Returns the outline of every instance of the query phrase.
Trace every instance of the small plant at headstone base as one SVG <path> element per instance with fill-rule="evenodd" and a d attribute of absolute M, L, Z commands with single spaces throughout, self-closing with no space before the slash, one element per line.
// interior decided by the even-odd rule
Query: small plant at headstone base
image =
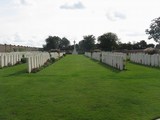
<path fill-rule="evenodd" d="M 21 59 L 21 63 L 27 63 L 27 58 L 22 57 L 24 58 Z"/>
<path fill-rule="evenodd" d="M 53 63 L 57 60 L 55 58 L 51 58 L 51 62 Z"/>
<path fill-rule="evenodd" d="M 102 52 L 100 55 L 100 62 L 102 62 Z"/>
<path fill-rule="evenodd" d="M 40 71 L 40 68 L 34 68 L 34 70 L 33 68 L 31 72 L 34 73 L 38 73 L 36 72 Z"/>
<path fill-rule="evenodd" d="M 43 67 L 46 67 L 50 65 L 51 64 L 51 60 L 49 59 L 44 63 Z"/>
<path fill-rule="evenodd" d="M 130 59 L 129 53 L 126 53 L 126 62 L 131 60 Z"/>
<path fill-rule="evenodd" d="M 17 61 L 15 65 L 21 64 L 21 61 Z"/>
<path fill-rule="evenodd" d="M 13 65 L 10 63 L 8 63 L 8 67 L 11 67 Z"/>
<path fill-rule="evenodd" d="M 64 58 L 66 55 L 67 54 L 63 54 Z"/>

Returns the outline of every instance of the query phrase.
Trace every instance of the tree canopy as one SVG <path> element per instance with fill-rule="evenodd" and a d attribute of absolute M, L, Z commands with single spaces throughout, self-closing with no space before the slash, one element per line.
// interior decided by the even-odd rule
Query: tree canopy
<path fill-rule="evenodd" d="M 83 41 L 82 39 L 79 43 L 79 46 L 81 51 L 90 51 L 94 49 L 95 45 L 95 39 L 96 41 L 95 36 L 91 35 L 86 35 L 88 36 L 83 36 Z"/>
<path fill-rule="evenodd" d="M 60 41 L 60 46 L 59 44 L 60 49 L 66 49 L 70 44 L 70 42 L 67 38 L 63 37 Z"/>
<path fill-rule="evenodd" d="M 42 46 L 44 47 L 44 50 L 48 51 L 52 49 L 65 49 L 70 45 L 70 41 L 66 38 L 64 36 L 61 40 L 61 38 L 57 36 L 50 36 L 44 41 L 46 41 L 46 45 Z"/>
<path fill-rule="evenodd" d="M 155 41 L 156 42 L 160 43 L 160 17 L 158 18 L 154 18 L 156 19 L 152 20 L 152 24 L 151 22 L 149 29 L 146 29 L 146 34 L 149 34 L 149 37 L 147 38 L 152 39 L 152 37 Z"/>
<path fill-rule="evenodd" d="M 98 37 L 99 47 L 102 49 L 100 50 L 109 51 L 115 50 L 117 46 L 118 38 L 116 34 L 111 32 L 107 32 L 109 33 L 106 33 Z"/>

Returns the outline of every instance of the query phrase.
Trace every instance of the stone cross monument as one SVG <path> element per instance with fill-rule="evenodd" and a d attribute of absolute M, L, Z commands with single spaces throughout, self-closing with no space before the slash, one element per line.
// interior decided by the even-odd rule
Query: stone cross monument
<path fill-rule="evenodd" d="M 75 40 L 74 42 L 74 49 L 72 53 L 73 54 L 78 54 L 76 50 Z"/>

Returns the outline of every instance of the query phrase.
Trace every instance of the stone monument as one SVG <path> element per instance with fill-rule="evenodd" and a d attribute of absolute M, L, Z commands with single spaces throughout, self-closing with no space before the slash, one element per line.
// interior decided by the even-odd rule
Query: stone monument
<path fill-rule="evenodd" d="M 73 54 L 77 55 L 79 53 L 76 51 L 76 47 L 75 42 L 74 40 L 74 49 L 72 53 Z"/>

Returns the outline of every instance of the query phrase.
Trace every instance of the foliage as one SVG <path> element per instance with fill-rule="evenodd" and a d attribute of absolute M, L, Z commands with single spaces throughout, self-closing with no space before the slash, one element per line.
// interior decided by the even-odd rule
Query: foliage
<path fill-rule="evenodd" d="M 160 17 L 153 19 L 151 25 L 150 23 L 150 28 L 148 29 L 146 29 L 146 34 L 147 34 L 150 36 L 147 38 L 152 39 L 152 37 L 155 41 L 156 42 L 160 43 Z"/>
<path fill-rule="evenodd" d="M 70 42 L 67 38 L 63 37 L 60 41 L 59 48 L 63 50 L 67 48 L 70 44 Z"/>
<path fill-rule="evenodd" d="M 133 49 L 143 49 L 147 48 L 147 43 L 143 40 L 141 40 L 141 41 L 134 44 L 133 45 Z"/>
<path fill-rule="evenodd" d="M 86 35 L 88 36 L 83 36 L 83 41 L 82 39 L 79 43 L 79 49 L 82 51 L 90 51 L 94 49 L 95 47 L 95 36 L 91 35 Z"/>
<path fill-rule="evenodd" d="M 21 59 L 21 63 L 27 63 L 27 58 L 22 57 L 24 58 Z"/>
<path fill-rule="evenodd" d="M 21 61 L 17 61 L 15 65 L 21 64 Z"/>
<path fill-rule="evenodd" d="M 120 43 L 119 41 L 118 45 L 118 49 L 121 50 L 132 50 L 133 48 L 133 46 L 130 42 L 126 43 Z"/>
<path fill-rule="evenodd" d="M 57 60 L 55 58 L 51 58 L 51 62 L 53 63 Z"/>
<path fill-rule="evenodd" d="M 46 41 L 46 45 L 44 45 L 44 49 L 48 51 L 49 50 L 54 49 L 58 49 L 59 47 L 59 45 L 61 38 L 60 38 L 57 36 L 52 36 L 54 37 L 50 36 L 44 41 Z"/>
<path fill-rule="evenodd" d="M 150 48 L 154 48 L 155 45 L 153 44 L 147 44 L 145 40 L 141 40 L 140 42 L 133 43 L 133 44 L 129 42 L 127 43 L 119 43 L 118 45 L 118 49 L 121 50 L 134 50 L 143 49 Z"/>
<path fill-rule="evenodd" d="M 10 63 L 9 62 L 7 67 L 11 67 L 13 65 Z"/>
<path fill-rule="evenodd" d="M 148 43 L 147 48 L 154 48 L 156 46 L 153 44 L 149 44 Z"/>
<path fill-rule="evenodd" d="M 43 45 L 43 49 L 46 51 L 50 51 L 56 49 L 67 50 L 70 44 L 70 42 L 67 38 L 63 37 L 62 40 L 60 37 L 56 36 L 49 36 L 45 41 L 47 42 L 45 43 L 47 44 Z"/>
<path fill-rule="evenodd" d="M 32 69 L 31 73 L 36 73 L 47 67 L 55 62 L 57 60 L 54 58 L 50 58 L 52 59 L 49 59 L 45 62 L 43 66 L 40 66 L 42 67 Z"/>
<path fill-rule="evenodd" d="M 101 50 L 106 51 L 111 51 L 116 49 L 118 44 L 117 45 L 118 39 L 118 38 L 116 34 L 111 32 L 107 32 L 109 33 L 106 33 L 98 37 L 98 41 L 100 44 L 99 45 Z"/>
<path fill-rule="evenodd" d="M 36 73 L 40 71 L 40 68 L 34 68 L 34 70 L 33 68 L 31 72 L 33 73 Z"/>

